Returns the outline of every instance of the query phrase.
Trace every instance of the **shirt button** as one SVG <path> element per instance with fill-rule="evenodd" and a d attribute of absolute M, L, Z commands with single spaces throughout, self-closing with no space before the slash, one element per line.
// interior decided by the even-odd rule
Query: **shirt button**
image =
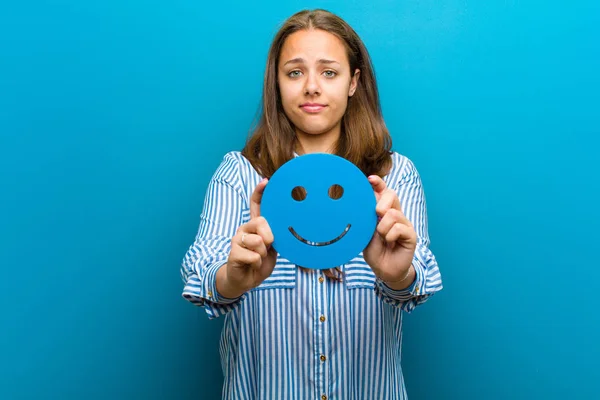
<path fill-rule="evenodd" d="M 322 395 L 321 398 L 321 400 L 327 400 L 327 396 L 326 395 Z"/>
<path fill-rule="evenodd" d="M 209 291 L 207 292 L 208 296 L 212 298 L 213 296 L 213 295 L 212 291 Z"/>
<path fill-rule="evenodd" d="M 323 283 L 324 281 L 324 279 L 321 275 L 318 279 L 319 283 Z"/>
<path fill-rule="evenodd" d="M 326 317 L 323 315 L 321 315 L 319 319 L 321 322 L 325 322 L 326 321 Z"/>
<path fill-rule="evenodd" d="M 321 361 L 324 362 L 326 361 L 326 357 L 325 355 L 321 355 L 320 358 Z"/>

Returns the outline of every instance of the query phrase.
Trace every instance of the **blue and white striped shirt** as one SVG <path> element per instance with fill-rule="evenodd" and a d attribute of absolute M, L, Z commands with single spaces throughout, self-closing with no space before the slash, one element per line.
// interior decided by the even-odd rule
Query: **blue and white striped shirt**
<path fill-rule="evenodd" d="M 240 152 L 231 152 L 226 155 L 209 183 L 196 239 L 185 255 L 181 270 L 184 283 L 183 297 L 193 303 L 204 307 L 209 317 L 226 316 L 219 347 L 224 378 L 223 399 L 276 399 L 321 400 L 406 399 L 401 363 L 402 311 L 410 312 L 442 288 L 441 276 L 434 256 L 429 249 L 425 199 L 419 175 L 411 160 L 397 153 L 393 153 L 393 167 L 384 180 L 399 196 L 403 212 L 414 225 L 418 238 L 413 264 L 416 271 L 415 284 L 404 290 L 393 290 L 377 279 L 360 254 L 341 268 L 344 274 L 342 283 L 328 279 L 319 271 L 304 271 L 279 256 L 273 273 L 260 285 L 235 300 L 220 297 L 216 289 L 216 271 L 227 261 L 231 240 L 239 226 L 250 220 L 249 201 L 254 189 L 262 178 Z"/>

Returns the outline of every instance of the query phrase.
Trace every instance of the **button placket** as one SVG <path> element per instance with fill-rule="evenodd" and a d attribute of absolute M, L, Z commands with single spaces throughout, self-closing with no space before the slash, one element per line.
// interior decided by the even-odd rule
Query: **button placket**
<path fill-rule="evenodd" d="M 317 303 L 315 305 L 315 315 L 319 316 L 315 321 L 315 326 L 318 340 L 316 343 L 315 354 L 317 362 L 316 369 L 318 375 L 316 381 L 318 392 L 322 394 L 320 399 L 327 399 L 327 392 L 329 385 L 327 358 L 328 350 L 329 345 L 326 338 L 328 337 L 328 327 L 326 323 L 326 315 L 328 308 L 328 282 L 326 283 L 322 272 L 319 272 L 317 279 L 315 281 L 315 290 Z"/>

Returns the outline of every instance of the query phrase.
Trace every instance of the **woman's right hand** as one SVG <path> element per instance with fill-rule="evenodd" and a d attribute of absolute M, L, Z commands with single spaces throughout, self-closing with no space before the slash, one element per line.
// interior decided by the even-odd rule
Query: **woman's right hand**
<path fill-rule="evenodd" d="M 250 204 L 250 212 L 251 218 L 249 222 L 240 226 L 231 241 L 231 250 L 226 264 L 217 271 L 217 290 L 222 297 L 236 298 L 251 289 L 259 285 L 271 275 L 276 263 L 277 253 L 271 246 L 274 240 L 270 226 L 264 217 L 260 216 L 260 204 L 268 179 L 263 179 L 256 187 L 251 197 Z"/>

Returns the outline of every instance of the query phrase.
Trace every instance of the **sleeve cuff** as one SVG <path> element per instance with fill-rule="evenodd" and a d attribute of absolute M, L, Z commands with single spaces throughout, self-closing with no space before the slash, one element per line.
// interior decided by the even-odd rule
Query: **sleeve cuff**
<path fill-rule="evenodd" d="M 398 290 L 391 288 L 382 280 L 378 278 L 376 284 L 382 293 L 392 299 L 400 301 L 407 301 L 412 298 L 421 294 L 421 291 L 424 286 L 425 280 L 425 268 L 415 255 L 415 257 L 412 264 L 415 271 L 415 278 L 412 284 L 408 287 L 404 289 Z"/>
<path fill-rule="evenodd" d="M 417 305 L 425 301 L 431 294 L 427 292 L 427 278 L 428 268 L 425 255 L 420 246 L 417 246 L 412 264 L 415 271 L 415 278 L 413 283 L 407 288 L 400 290 L 391 289 L 382 279 L 377 279 L 375 285 L 376 290 L 380 295 L 385 303 L 401 308 L 408 313 L 412 312 Z"/>
<path fill-rule="evenodd" d="M 240 299 L 241 296 L 236 298 L 227 298 L 219 294 L 217 288 L 216 281 L 216 277 L 217 271 L 227 262 L 225 261 L 223 262 L 218 262 L 211 265 L 206 269 L 205 274 L 203 281 L 203 290 L 205 299 L 210 302 L 224 305 L 233 303 Z"/>
<path fill-rule="evenodd" d="M 202 270 L 203 274 L 200 278 L 192 276 L 186 283 L 183 293 L 183 297 L 194 304 L 204 308 L 209 318 L 212 319 L 225 314 L 234 309 L 245 295 L 232 299 L 221 296 L 216 289 L 216 274 L 219 268 L 227 262 L 225 261 L 220 261 L 210 265 Z"/>

